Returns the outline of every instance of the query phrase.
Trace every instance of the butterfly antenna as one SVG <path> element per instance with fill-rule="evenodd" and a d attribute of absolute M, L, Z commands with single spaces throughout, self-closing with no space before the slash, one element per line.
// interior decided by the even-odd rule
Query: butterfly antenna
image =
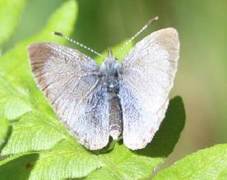
<path fill-rule="evenodd" d="M 157 16 L 152 18 L 138 31 L 138 32 L 127 41 L 125 43 L 121 49 L 123 49 L 125 47 L 136 38 L 146 29 L 147 29 L 148 26 L 153 22 L 158 20 L 160 18 Z"/>
<path fill-rule="evenodd" d="M 60 32 L 54 32 L 54 35 L 62 37 L 70 42 L 75 44 L 82 48 L 83 48 L 95 54 L 96 55 L 101 56 L 99 57 L 104 57 L 102 54 L 94 50 L 79 42 L 73 39 L 72 39 L 69 37 Z"/>

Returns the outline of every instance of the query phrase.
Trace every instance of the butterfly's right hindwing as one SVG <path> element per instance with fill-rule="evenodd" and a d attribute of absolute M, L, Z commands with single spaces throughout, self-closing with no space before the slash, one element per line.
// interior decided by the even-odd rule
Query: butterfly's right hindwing
<path fill-rule="evenodd" d="M 93 60 L 76 50 L 51 43 L 37 43 L 39 44 L 34 44 L 29 47 L 29 53 L 32 70 L 37 82 L 37 84 L 47 97 L 50 102 L 53 106 L 61 121 L 63 121 L 69 129 L 78 138 L 81 143 L 91 150 L 100 149 L 107 145 L 109 138 L 108 109 L 108 103 L 106 91 L 101 86 L 97 75 L 98 71 L 98 68 L 96 64 Z"/>

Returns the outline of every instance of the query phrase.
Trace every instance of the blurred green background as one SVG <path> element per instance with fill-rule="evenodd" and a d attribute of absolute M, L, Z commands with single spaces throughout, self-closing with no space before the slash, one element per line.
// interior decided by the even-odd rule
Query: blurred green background
<path fill-rule="evenodd" d="M 101 52 L 107 48 L 119 43 L 130 37 L 138 31 L 147 21 L 150 18 L 158 15 L 160 17 L 159 21 L 154 23 L 142 34 L 136 39 L 139 40 L 148 34 L 158 29 L 172 26 L 176 28 L 179 32 L 181 43 L 181 57 L 175 86 L 171 96 L 178 95 L 183 97 L 185 104 L 187 118 L 185 128 L 175 149 L 169 160 L 171 162 L 199 149 L 219 143 L 226 143 L 227 139 L 227 39 L 227 0 L 221 0 L 216 1 L 210 0 L 142 0 L 78 0 L 79 8 L 79 14 L 74 33 L 70 36 L 96 50 Z M 30 0 L 25 9 L 23 15 L 15 33 L 7 44 L 4 45 L 3 52 L 13 47 L 19 41 L 31 36 L 40 31 L 45 24 L 49 16 L 63 1 L 59 0 Z"/>

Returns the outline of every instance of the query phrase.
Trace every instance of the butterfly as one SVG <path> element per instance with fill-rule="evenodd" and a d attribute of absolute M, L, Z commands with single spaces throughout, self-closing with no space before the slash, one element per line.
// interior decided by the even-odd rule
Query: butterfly
<path fill-rule="evenodd" d="M 108 143 L 111 137 L 116 140 L 122 137 L 124 145 L 133 150 L 141 149 L 151 142 L 161 123 L 165 116 L 169 101 L 169 94 L 174 82 L 179 56 L 179 48 L 180 44 L 177 30 L 173 28 L 166 28 L 154 32 L 150 34 L 136 44 L 120 64 L 112 53 L 108 53 L 104 61 L 100 66 L 91 58 L 75 49 L 48 42 L 31 44 L 28 50 L 32 71 L 35 77 L 38 87 L 42 90 L 54 109 L 60 120 L 77 139 L 83 145 L 90 150 L 96 150 L 104 148 Z"/>

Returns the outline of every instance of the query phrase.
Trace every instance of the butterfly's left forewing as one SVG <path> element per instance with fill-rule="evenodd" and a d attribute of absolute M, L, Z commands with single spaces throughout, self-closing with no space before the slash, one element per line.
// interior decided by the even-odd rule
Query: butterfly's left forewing
<path fill-rule="evenodd" d="M 173 84 L 177 68 L 177 64 L 179 56 L 179 41 L 177 31 L 172 28 L 167 28 L 155 32 L 149 35 L 135 45 L 135 46 L 123 62 L 123 73 L 120 82 L 120 87 L 119 96 L 121 100 L 123 115 L 123 140 L 125 145 L 132 150 L 144 148 L 152 139 L 164 117 L 169 101 L 168 96 Z"/>
<path fill-rule="evenodd" d="M 90 58 L 76 50 L 55 44 L 51 43 L 37 43 L 39 44 L 34 44 L 29 47 L 29 54 L 33 73 L 37 82 L 37 84 L 47 97 L 54 108 L 56 113 L 72 133 L 79 139 L 80 143 L 84 145 L 90 150 L 100 149 L 107 145 L 109 138 L 108 104 L 108 98 L 106 92 L 101 85 L 97 76 L 98 68 L 95 62 Z"/>

